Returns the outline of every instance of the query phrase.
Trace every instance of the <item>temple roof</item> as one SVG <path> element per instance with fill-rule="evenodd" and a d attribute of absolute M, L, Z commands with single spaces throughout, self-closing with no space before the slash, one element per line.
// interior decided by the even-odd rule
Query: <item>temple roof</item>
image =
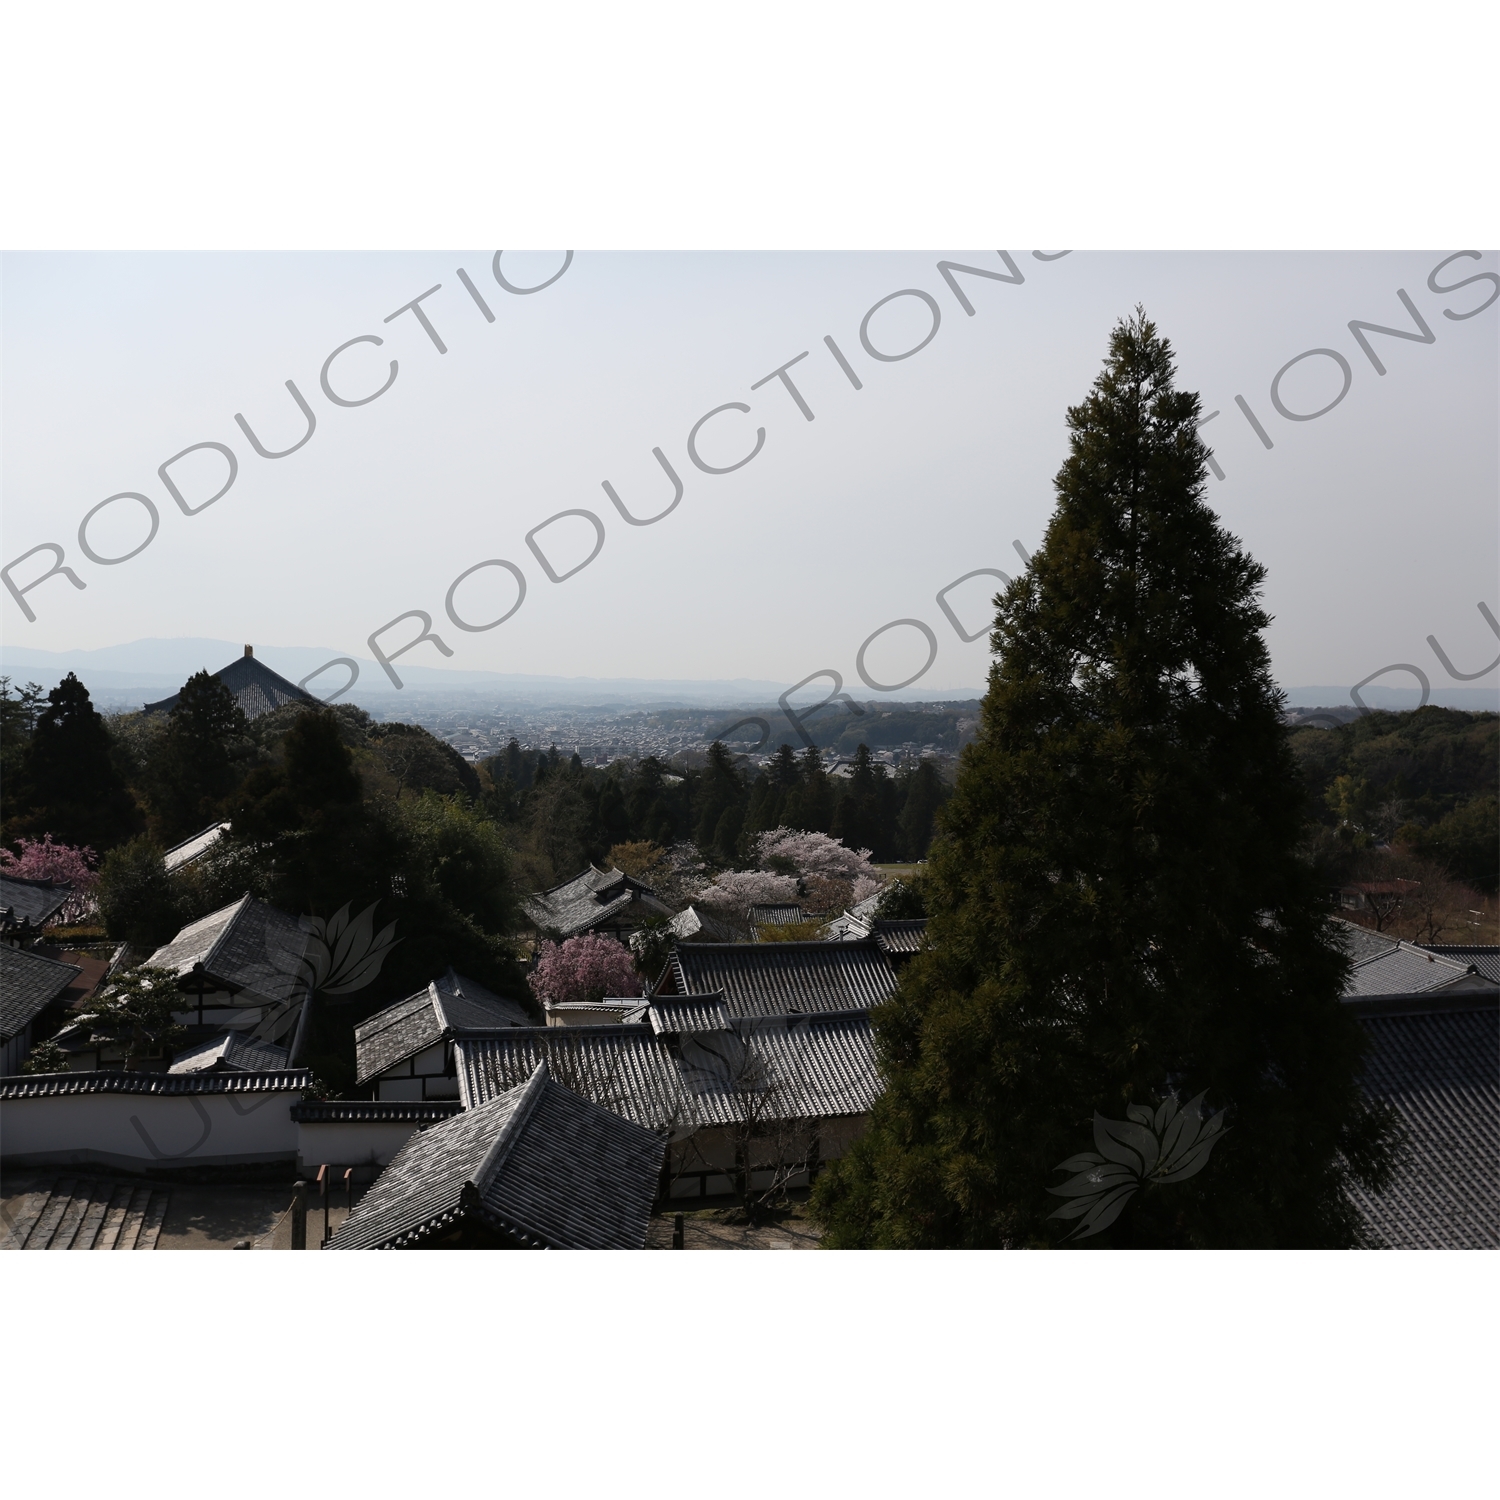
<path fill-rule="evenodd" d="M 212 674 L 227 688 L 247 717 L 252 719 L 290 702 L 299 701 L 314 705 L 320 704 L 320 700 L 272 670 L 253 656 L 251 647 L 247 646 L 245 655 Z M 145 713 L 170 712 L 177 704 L 180 693 L 144 706 Z"/>

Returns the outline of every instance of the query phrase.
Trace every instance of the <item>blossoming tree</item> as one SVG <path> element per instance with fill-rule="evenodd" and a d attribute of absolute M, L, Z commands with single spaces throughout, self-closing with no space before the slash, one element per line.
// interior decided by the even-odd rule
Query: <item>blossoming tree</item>
<path fill-rule="evenodd" d="M 787 904 L 797 901 L 799 894 L 798 880 L 794 875 L 778 874 L 765 871 L 732 871 L 719 874 L 712 883 L 699 891 L 694 898 L 717 913 L 742 923 L 746 920 L 749 908 L 754 905 Z"/>
<path fill-rule="evenodd" d="M 619 942 L 601 935 L 586 935 L 567 939 L 562 944 L 544 943 L 536 966 L 529 980 L 535 998 L 542 1004 L 578 1001 L 596 1001 L 608 996 L 638 996 L 642 989 L 640 976 L 635 972 L 630 951 Z"/>
<path fill-rule="evenodd" d="M 59 917 L 64 922 L 76 921 L 93 913 L 94 903 L 92 893 L 98 879 L 97 856 L 92 847 L 55 844 L 49 832 L 40 840 L 24 838 L 18 840 L 19 855 L 0 847 L 0 871 L 23 880 L 45 880 L 72 885 L 74 894 L 60 910 Z"/>

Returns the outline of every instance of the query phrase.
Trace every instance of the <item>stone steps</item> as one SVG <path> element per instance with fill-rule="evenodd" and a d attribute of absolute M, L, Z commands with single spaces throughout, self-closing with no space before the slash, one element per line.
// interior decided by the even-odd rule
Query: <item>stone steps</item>
<path fill-rule="evenodd" d="M 28 1222 L 17 1223 L 8 1239 L 11 1246 L 27 1250 L 108 1249 L 155 1249 L 170 1202 L 170 1188 L 144 1184 L 70 1177 L 58 1179 Z"/>

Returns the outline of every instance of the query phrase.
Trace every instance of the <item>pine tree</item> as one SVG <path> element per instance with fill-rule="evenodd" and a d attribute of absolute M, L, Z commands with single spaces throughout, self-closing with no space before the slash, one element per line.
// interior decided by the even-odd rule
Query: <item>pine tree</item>
<path fill-rule="evenodd" d="M 83 684 L 71 672 L 48 694 L 47 707 L 38 715 L 20 770 L 20 810 L 6 836 L 53 834 L 54 842 L 90 846 L 101 854 L 141 829 L 141 816 L 112 759 L 109 732 Z"/>
<path fill-rule="evenodd" d="M 1140 311 L 1113 331 L 1107 365 L 1084 403 L 1068 412 L 1071 451 L 1057 479 L 1057 509 L 1029 569 L 998 598 L 991 671 L 978 740 L 966 750 L 925 881 L 931 948 L 908 966 L 896 997 L 874 1017 L 888 1083 L 867 1136 L 818 1185 L 829 1245 L 1044 1246 L 1083 1226 L 1057 1218 L 1060 1163 L 1092 1147 L 1094 1118 L 1133 1123 L 1171 1096 L 1222 1112 L 1227 1127 L 1206 1166 L 1188 1180 L 1144 1185 L 1091 1244 L 1151 1246 L 1340 1246 L 1358 1242 L 1352 1181 L 1377 1188 L 1388 1170 L 1395 1127 L 1359 1090 L 1362 1031 L 1339 998 L 1348 970 L 1310 868 L 1296 857 L 1306 802 L 1280 717 L 1258 597 L 1264 573 L 1206 506 L 1197 395 L 1174 390 L 1171 348 Z"/>

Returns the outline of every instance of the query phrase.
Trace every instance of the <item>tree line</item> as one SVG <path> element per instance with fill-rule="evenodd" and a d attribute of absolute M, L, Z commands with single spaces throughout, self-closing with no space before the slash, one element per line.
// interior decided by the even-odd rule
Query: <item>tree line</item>
<path fill-rule="evenodd" d="M 664 848 L 690 842 L 712 863 L 729 869 L 751 860 L 756 835 L 780 827 L 830 834 L 852 849 L 869 848 L 876 863 L 924 859 L 934 837 L 937 815 L 952 790 L 931 759 L 905 765 L 893 773 L 860 744 L 847 776 L 830 775 L 817 749 L 808 747 L 800 756 L 784 743 L 766 767 L 752 768 L 717 741 L 709 748 L 704 766 L 693 768 L 648 757 L 638 761 L 620 760 L 605 768 L 585 767 L 578 756 L 564 757 L 556 750 L 523 749 L 514 738 L 503 752 L 482 763 L 486 806 L 513 834 L 519 855 L 538 888 L 565 879 L 589 862 L 602 862 L 617 844 L 648 842 Z"/>

